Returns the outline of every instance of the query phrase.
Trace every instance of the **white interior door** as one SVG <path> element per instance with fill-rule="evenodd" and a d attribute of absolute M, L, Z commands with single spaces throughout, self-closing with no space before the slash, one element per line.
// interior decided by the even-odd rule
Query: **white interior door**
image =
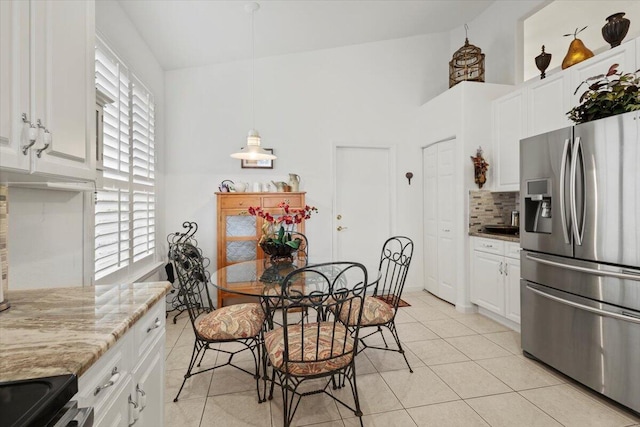
<path fill-rule="evenodd" d="M 437 253 L 439 277 L 438 296 L 443 299 L 452 303 L 456 303 L 456 294 L 455 277 L 456 267 L 465 268 L 456 265 L 455 252 L 455 228 L 453 207 L 454 175 L 454 139 L 438 143 L 438 183 L 437 187 L 438 235 Z"/>
<path fill-rule="evenodd" d="M 424 251 L 424 281 L 426 290 L 447 301 L 455 303 L 456 297 L 454 252 L 455 248 L 455 237 L 453 204 L 454 172 L 454 156 L 455 138 L 433 144 L 424 148 L 422 153 L 423 167 L 423 191 Z"/>
<path fill-rule="evenodd" d="M 386 239 L 392 236 L 392 215 L 393 161 L 393 154 L 391 148 L 353 147 L 336 147 L 335 176 L 336 198 L 334 216 L 334 259 L 342 261 L 356 261 L 364 264 L 370 275 L 377 271 L 382 245 Z"/>

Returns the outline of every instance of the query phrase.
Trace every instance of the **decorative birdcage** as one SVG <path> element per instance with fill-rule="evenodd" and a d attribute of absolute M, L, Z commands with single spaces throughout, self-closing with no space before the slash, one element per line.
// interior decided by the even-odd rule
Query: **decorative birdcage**
<path fill-rule="evenodd" d="M 452 59 L 449 63 L 449 86 L 450 88 L 462 81 L 472 81 L 485 82 L 485 70 L 484 61 L 485 57 L 480 48 L 469 43 L 467 35 L 464 45 L 454 53 Z M 465 31 L 469 28 L 465 24 Z"/>

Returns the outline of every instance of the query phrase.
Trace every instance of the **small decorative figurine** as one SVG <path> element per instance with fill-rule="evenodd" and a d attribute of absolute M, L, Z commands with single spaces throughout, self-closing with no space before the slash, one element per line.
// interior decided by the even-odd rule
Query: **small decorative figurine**
<path fill-rule="evenodd" d="M 471 156 L 471 159 L 474 165 L 474 170 L 475 182 L 478 186 L 481 189 L 486 182 L 486 173 L 488 169 L 489 165 L 482 156 L 483 152 L 482 148 L 480 146 L 477 151 L 476 156 Z"/>
<path fill-rule="evenodd" d="M 549 65 L 551 60 L 552 56 L 551 54 L 545 52 L 545 47 L 546 46 L 542 45 L 542 53 L 535 58 L 535 62 L 537 67 L 541 73 L 540 79 L 544 79 L 546 76 L 545 72 Z"/>
<path fill-rule="evenodd" d="M 571 42 L 567 53 L 562 63 L 561 67 L 563 70 L 571 66 L 590 58 L 594 56 L 593 52 L 585 46 L 582 40 L 578 39 L 576 35 L 588 27 L 586 26 L 579 30 L 577 29 L 573 33 L 565 34 L 564 37 L 573 35 L 575 37 Z"/>

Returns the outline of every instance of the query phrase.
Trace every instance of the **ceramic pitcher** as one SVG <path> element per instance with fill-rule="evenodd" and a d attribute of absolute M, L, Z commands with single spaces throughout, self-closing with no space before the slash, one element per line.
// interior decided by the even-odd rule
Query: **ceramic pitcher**
<path fill-rule="evenodd" d="M 289 176 L 289 186 L 291 187 L 291 191 L 294 192 L 298 192 L 299 190 L 300 177 L 296 174 L 290 173 Z"/>

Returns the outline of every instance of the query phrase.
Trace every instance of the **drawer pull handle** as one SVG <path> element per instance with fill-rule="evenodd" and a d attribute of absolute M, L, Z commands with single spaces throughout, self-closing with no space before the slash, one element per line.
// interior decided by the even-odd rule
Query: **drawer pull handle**
<path fill-rule="evenodd" d="M 96 387 L 95 391 L 94 392 L 94 396 L 98 395 L 102 390 L 110 387 L 114 385 L 119 380 L 120 376 L 120 374 L 117 367 L 114 367 L 111 373 L 111 376 L 109 380 L 104 384 L 100 386 Z"/>
<path fill-rule="evenodd" d="M 147 333 L 151 332 L 151 331 L 160 327 L 161 326 L 161 322 L 159 318 L 157 317 L 154 322 L 154 324 L 147 329 Z"/>
<path fill-rule="evenodd" d="M 146 405 L 146 394 L 143 389 L 141 389 L 139 384 L 137 384 L 136 387 L 136 392 L 140 395 L 138 399 L 138 404 L 140 412 L 141 412 L 145 409 Z"/>
<path fill-rule="evenodd" d="M 488 248 L 493 248 L 493 245 L 489 244 L 483 244 L 483 247 Z"/>
<path fill-rule="evenodd" d="M 129 395 L 128 399 L 128 403 L 133 406 L 131 407 L 129 413 L 129 426 L 130 426 L 134 425 L 137 421 L 139 419 L 140 413 L 139 405 L 135 402 L 133 400 L 131 396 L 132 395 Z"/>

